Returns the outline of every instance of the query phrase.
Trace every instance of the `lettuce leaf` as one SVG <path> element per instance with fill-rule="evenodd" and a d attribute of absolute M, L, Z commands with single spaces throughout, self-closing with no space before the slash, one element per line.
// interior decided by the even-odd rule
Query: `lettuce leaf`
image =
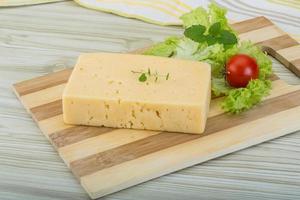
<path fill-rule="evenodd" d="M 217 57 L 219 53 L 223 52 L 223 46 L 219 44 L 217 44 L 209 46 L 205 43 L 200 44 L 189 39 L 185 37 L 178 42 L 178 45 L 175 51 L 174 57 L 185 59 L 195 60 L 199 61 L 214 60 L 214 57 Z"/>
<path fill-rule="evenodd" d="M 222 29 L 228 30 L 232 32 L 234 32 L 230 26 L 226 17 L 227 11 L 226 9 L 219 6 L 215 3 L 213 1 L 208 7 L 208 8 L 207 12 L 204 8 L 200 7 L 197 8 L 188 13 L 185 14 L 180 17 L 183 23 L 183 26 L 185 29 L 190 27 L 194 25 L 201 25 L 206 27 L 208 29 L 212 25 L 218 22 L 220 22 L 221 28 Z"/>
<path fill-rule="evenodd" d="M 210 24 L 209 19 L 209 15 L 207 11 L 203 8 L 202 7 L 198 7 L 190 12 L 182 15 L 180 18 L 181 19 L 183 23 L 183 27 L 186 28 L 190 27 L 193 25 L 199 25 L 199 24 L 204 26 L 207 28 L 208 28 Z"/>
<path fill-rule="evenodd" d="M 228 112 L 236 114 L 247 110 L 251 108 L 255 105 L 259 103 L 266 95 L 268 95 L 271 89 L 271 81 L 269 80 L 263 80 L 258 79 L 254 80 L 251 80 L 247 86 L 246 88 L 242 88 L 230 90 L 228 94 L 224 100 L 221 105 L 225 112 Z"/>
<path fill-rule="evenodd" d="M 221 28 L 224 29 L 232 31 L 232 28 L 230 26 L 226 17 L 227 11 L 226 9 L 219 6 L 215 3 L 211 3 L 209 6 L 209 12 L 208 12 L 210 19 L 210 24 L 213 24 L 217 22 L 220 22 Z"/>
<path fill-rule="evenodd" d="M 212 80 L 211 85 L 212 83 L 212 92 L 214 96 L 216 96 L 229 95 L 227 94 L 231 91 L 232 87 L 229 86 L 226 81 L 225 78 L 214 78 L 213 76 Z"/>
<path fill-rule="evenodd" d="M 158 43 L 154 45 L 148 49 L 144 52 L 142 53 L 145 55 L 149 55 L 165 57 L 170 57 L 174 52 L 176 48 L 179 41 L 179 38 L 174 36 L 175 37 L 170 37 L 165 40 L 164 42 Z"/>
<path fill-rule="evenodd" d="M 199 47 L 199 43 L 197 43 L 185 37 L 181 39 L 180 39 L 176 48 L 174 51 L 174 53 L 173 57 L 184 59 L 194 60 L 198 60 L 197 55 L 196 56 Z"/>

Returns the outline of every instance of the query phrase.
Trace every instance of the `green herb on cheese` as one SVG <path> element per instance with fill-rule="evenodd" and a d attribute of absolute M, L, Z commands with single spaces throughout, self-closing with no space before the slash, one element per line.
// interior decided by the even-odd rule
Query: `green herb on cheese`
<path fill-rule="evenodd" d="M 141 82 L 145 82 L 147 79 L 147 77 L 145 73 L 142 73 L 139 77 L 139 81 Z"/>
<path fill-rule="evenodd" d="M 158 78 L 164 78 L 165 80 L 169 80 L 170 74 L 168 73 L 165 75 L 163 75 L 159 74 L 156 70 L 155 73 L 151 73 L 151 71 L 149 67 L 146 72 L 144 71 L 132 71 L 134 70 L 130 71 L 135 74 L 140 74 L 139 78 L 138 76 L 138 81 L 141 82 L 145 82 L 151 78 L 156 82 L 160 79 Z"/>

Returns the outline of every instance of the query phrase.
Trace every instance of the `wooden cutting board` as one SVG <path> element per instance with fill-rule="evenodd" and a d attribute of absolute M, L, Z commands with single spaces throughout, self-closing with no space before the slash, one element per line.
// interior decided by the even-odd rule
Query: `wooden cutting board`
<path fill-rule="evenodd" d="M 218 104 L 223 98 L 212 99 L 211 106 L 205 134 L 198 135 L 151 131 L 79 126 L 64 125 L 62 118 L 62 105 L 61 96 L 72 69 L 67 69 L 62 71 L 14 84 L 15 93 L 36 122 L 45 136 L 49 139 L 64 161 L 78 179 L 91 198 L 97 198 L 163 175 L 242 149 L 272 139 L 282 136 L 300 129 L 300 86 L 290 86 L 275 76 L 273 78 L 273 89 L 271 93 L 260 105 L 249 111 L 235 116 L 223 113 Z M 249 39 L 263 46 L 271 54 L 277 58 L 286 66 L 296 74 L 300 76 L 300 45 L 264 17 L 257 18 L 233 24 L 234 29 L 238 31 L 243 40 Z"/>

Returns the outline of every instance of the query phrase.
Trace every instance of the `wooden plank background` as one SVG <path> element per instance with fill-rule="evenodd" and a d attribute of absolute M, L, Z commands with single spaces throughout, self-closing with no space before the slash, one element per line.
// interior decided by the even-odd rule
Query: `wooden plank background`
<path fill-rule="evenodd" d="M 34 124 L 29 116 L 15 97 L 11 89 L 12 83 L 72 66 L 80 52 L 104 51 L 123 52 L 150 45 L 154 41 L 158 41 L 171 34 L 178 34 L 182 31 L 176 27 L 160 27 L 110 15 L 82 9 L 70 2 L 56 4 L 0 10 L 0 92 L 0 199 L 89 199 L 85 193 L 73 177 L 45 138 Z M 296 199 L 300 198 L 300 162 L 299 158 L 300 138 L 300 132 L 285 137 L 196 166 L 178 172 L 123 191 L 109 196 L 104 199 L 167 199 L 171 197 L 174 199 L 195 198 L 244 199 Z M 275 70 L 281 78 L 292 84 L 300 84 L 299 79 L 275 62 Z M 128 33 L 128 26 L 131 27 L 132 32 Z"/>

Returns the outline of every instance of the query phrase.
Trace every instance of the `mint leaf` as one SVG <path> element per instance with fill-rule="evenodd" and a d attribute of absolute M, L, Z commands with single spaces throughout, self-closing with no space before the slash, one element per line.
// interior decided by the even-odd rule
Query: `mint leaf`
<path fill-rule="evenodd" d="M 142 73 L 139 78 L 140 83 L 141 82 L 145 82 L 147 79 L 147 77 L 145 73 Z"/>
<path fill-rule="evenodd" d="M 237 43 L 237 39 L 236 35 L 231 32 L 230 32 L 226 30 L 222 30 L 220 33 L 219 42 L 225 45 L 232 45 Z"/>
<path fill-rule="evenodd" d="M 203 42 L 205 39 L 206 38 L 202 35 L 205 33 L 206 29 L 206 27 L 201 25 L 194 25 L 190 27 L 186 29 L 185 28 L 184 34 L 186 37 L 196 42 Z"/>
<path fill-rule="evenodd" d="M 207 35 L 205 38 L 208 45 L 210 46 L 218 42 L 217 38 L 211 35 Z"/>
<path fill-rule="evenodd" d="M 219 34 L 221 30 L 221 23 L 219 22 L 218 22 L 214 23 L 214 24 L 210 26 L 209 30 L 209 34 L 214 35 L 214 36 Z"/>

